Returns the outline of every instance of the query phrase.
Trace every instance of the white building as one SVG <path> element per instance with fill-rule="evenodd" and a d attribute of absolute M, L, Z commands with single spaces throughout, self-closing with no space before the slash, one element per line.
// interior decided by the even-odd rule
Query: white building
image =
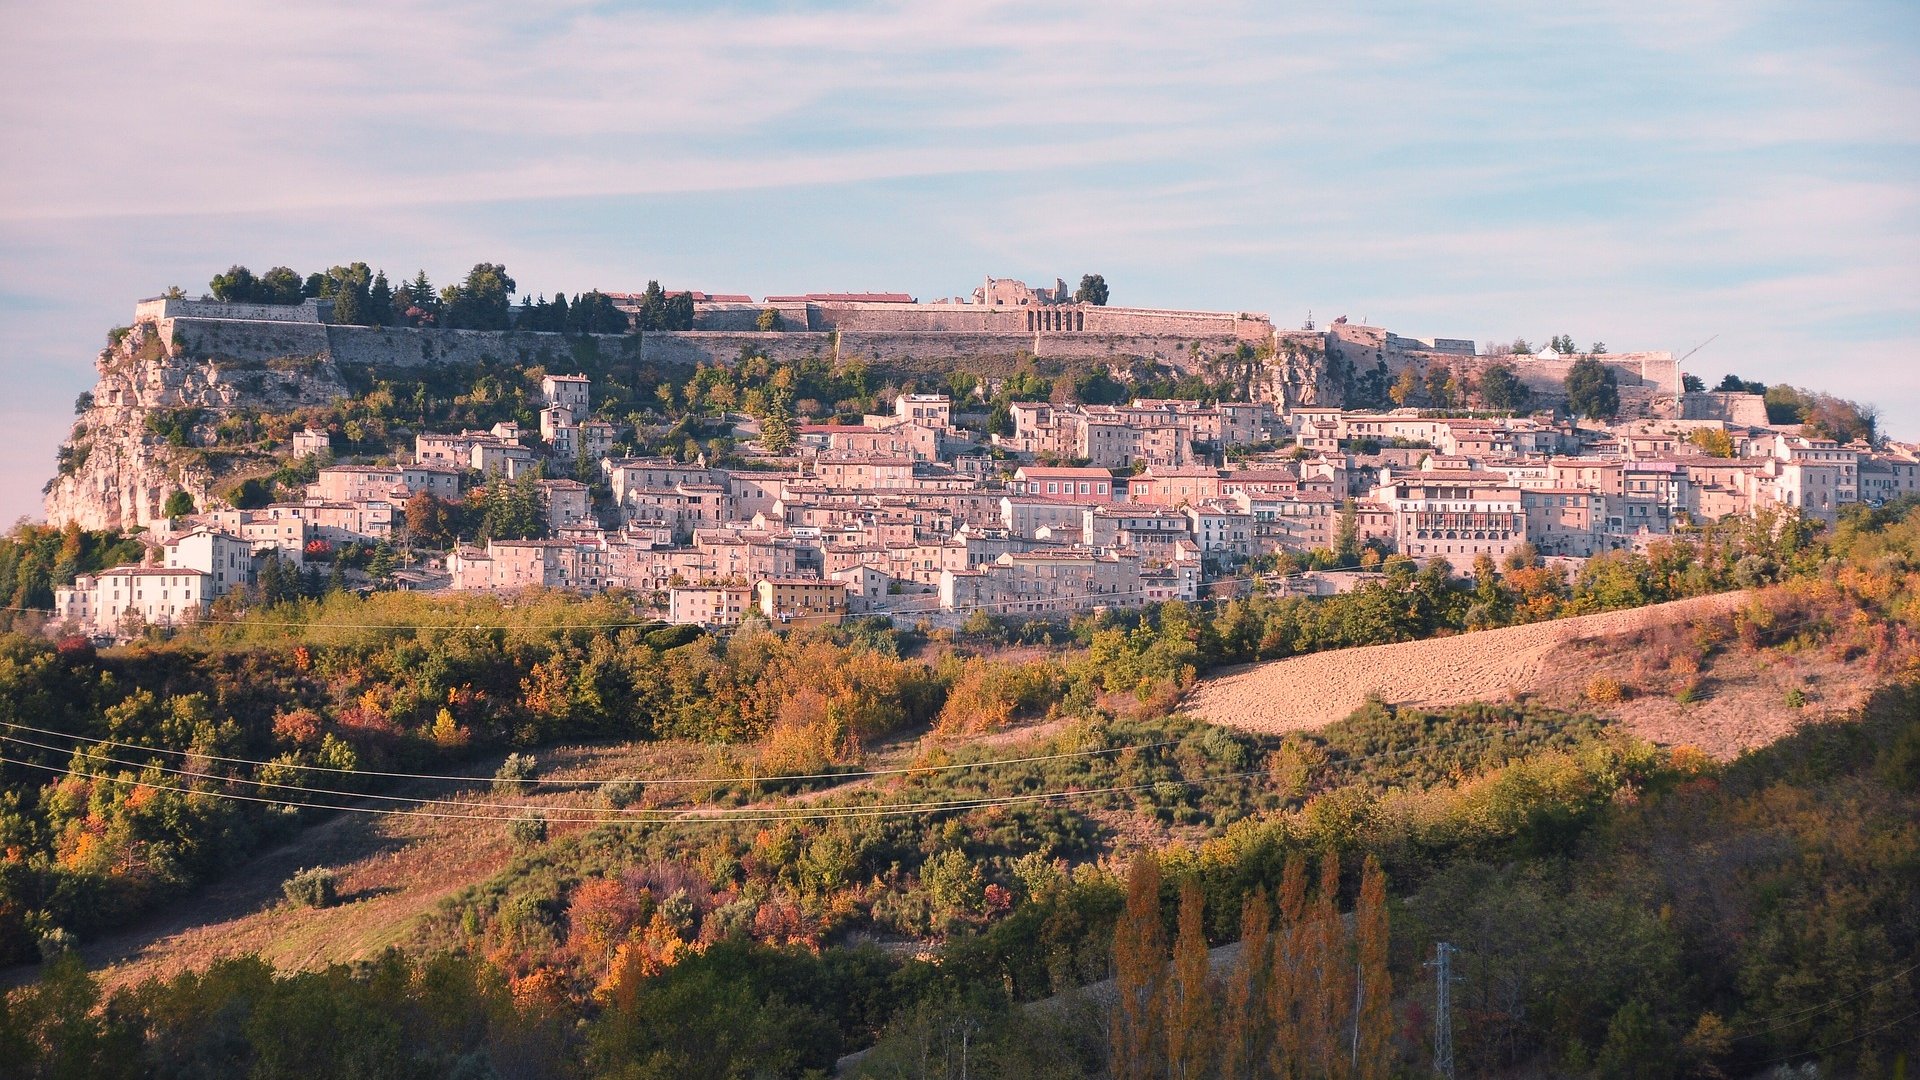
<path fill-rule="evenodd" d="M 206 614 L 212 601 L 210 576 L 199 571 L 174 567 L 128 566 L 76 577 L 73 586 L 55 589 L 56 618 L 73 622 L 90 632 L 119 635 L 143 625 L 174 626 L 198 621 Z"/>
<path fill-rule="evenodd" d="M 255 579 L 253 564 L 254 543 L 244 538 L 205 527 L 198 527 L 187 533 L 168 539 L 162 546 L 162 561 L 165 568 L 200 572 L 207 577 L 206 587 L 209 599 L 215 599 L 252 584 Z"/>
<path fill-rule="evenodd" d="M 556 405 L 571 408 L 573 416 L 586 416 L 590 410 L 590 379 L 583 375 L 546 375 L 542 381 L 542 399 L 548 405 Z"/>

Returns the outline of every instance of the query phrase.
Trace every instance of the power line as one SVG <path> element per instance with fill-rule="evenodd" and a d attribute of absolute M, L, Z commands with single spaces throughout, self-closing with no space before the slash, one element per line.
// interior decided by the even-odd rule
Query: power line
<path fill-rule="evenodd" d="M 1815 1049 L 1792 1052 L 1757 1063 L 1762 1066 L 1783 1062 L 1797 1057 L 1822 1054 L 1837 1047 L 1849 1044 L 1920 1017 L 1920 1009 L 1906 1015 L 1836 1042 Z"/>
<path fill-rule="evenodd" d="M 1751 1031 L 1735 1038 L 1735 1042 L 1756 1038 L 1782 1030 L 1791 1024 L 1776 1024 L 1777 1021 L 1795 1021 L 1825 1012 L 1837 1006 L 1854 1000 L 1882 986 L 1895 981 L 1916 970 L 1920 970 L 1920 963 L 1916 963 L 1867 986 L 1845 997 L 1795 1011 L 1757 1020 L 1756 1024 L 1775 1025 L 1763 1029 Z"/>
<path fill-rule="evenodd" d="M 593 816 L 548 818 L 554 822 L 582 824 L 821 820 L 849 817 L 902 816 L 1014 804 L 1043 802 L 1094 795 L 1135 793 L 1168 784 L 1187 786 L 1265 775 L 1265 770 L 1247 770 L 1196 779 L 1172 778 L 1134 785 L 1054 790 L 1005 796 L 983 796 L 938 802 L 870 804 L 824 807 L 761 807 L 749 813 L 708 813 L 574 807 L 561 808 L 573 813 L 586 812 Z M 161 784 L 102 773 L 76 773 L 70 768 L 0 756 L 0 764 L 13 764 L 48 772 L 183 794 L 275 806 L 394 816 L 512 821 L 518 816 L 454 813 L 298 801 Z M 357 799 L 373 798 L 427 805 L 466 805 L 492 809 L 549 812 L 547 806 L 375 795 L 329 789 L 316 789 L 167 768 L 149 763 L 116 762 L 129 768 L 259 787 L 278 787 Z M 1434 747 L 1417 745 L 1370 755 L 1340 759 L 1342 765 L 1411 754 Z M 1504 737 L 1506 732 L 1494 732 L 1474 738 L 1449 741 L 1448 746 L 1468 745 Z"/>
<path fill-rule="evenodd" d="M 1165 785 L 1192 786 L 1263 775 L 1265 770 L 1247 770 L 1207 777 L 1167 779 L 1145 783 L 1098 788 L 1072 789 L 917 804 L 854 805 L 803 810 L 798 813 L 781 813 L 766 807 L 747 813 L 710 814 L 677 812 L 665 817 L 638 817 L 630 815 L 660 811 L 617 811 L 627 817 L 547 817 L 547 821 L 565 824 L 666 823 L 692 822 L 725 824 L 734 822 L 828 820 L 844 818 L 906 816 L 1007 805 L 1035 803 L 1097 795 L 1133 793 L 1157 789 Z M 382 815 L 467 820 L 513 821 L 521 816 L 450 813 L 331 804 L 310 803 L 181 787 L 104 774 L 75 774 L 69 769 L 1 756 L 0 763 L 179 794 L 235 800 L 281 807 L 333 810 Z M 362 797 L 350 792 L 335 792 L 343 797 Z M 431 805 L 434 800 L 417 800 L 423 805 Z M 545 813 L 545 807 L 528 807 Z M 563 808 L 571 811 L 591 808 Z"/>
<path fill-rule="evenodd" d="M 529 811 L 545 809 L 533 804 L 439 798 L 427 799 L 414 796 L 402 796 L 313 787 L 255 778 L 251 779 L 125 760 L 121 758 L 102 757 L 97 760 L 143 771 L 155 771 L 167 775 L 313 794 L 385 801 L 456 806 L 472 806 Z M 65 748 L 21 739 L 15 736 L 0 735 L 0 740 L 57 752 L 86 753 L 82 747 Z M 581 807 L 568 810 L 589 811 L 596 815 L 611 814 L 615 816 L 664 812 L 660 811 Z M 867 804 L 862 808 L 883 809 L 946 805 L 929 803 L 887 803 L 883 804 Z M 773 808 L 764 810 L 769 813 L 789 813 L 801 808 Z M 106 775 L 101 773 L 85 773 L 80 775 L 97 776 Z"/>
<path fill-rule="evenodd" d="M 852 779 L 883 776 L 946 772 L 1002 765 L 1032 763 L 1115 754 L 1134 749 L 1151 749 L 1177 744 L 1177 739 L 1090 750 L 963 763 L 821 773 L 699 778 L 663 778 L 621 777 L 557 781 L 534 778 L 504 778 L 457 774 L 431 774 L 357 769 L 251 759 L 194 752 L 80 735 L 0 720 L 0 727 L 132 750 L 259 767 L 274 767 L 357 776 L 415 780 L 456 781 L 486 780 L 527 784 L 560 783 L 586 784 L 626 781 L 657 785 L 757 784 L 830 779 Z M 67 753 L 69 748 L 41 747 Z"/>

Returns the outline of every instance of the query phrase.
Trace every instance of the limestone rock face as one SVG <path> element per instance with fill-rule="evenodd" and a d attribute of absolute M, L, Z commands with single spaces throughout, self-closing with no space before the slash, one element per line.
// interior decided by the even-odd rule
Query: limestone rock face
<path fill-rule="evenodd" d="M 1324 335 L 1310 332 L 1282 331 L 1275 335 L 1273 356 L 1268 365 L 1266 395 L 1276 406 L 1287 409 L 1318 406 L 1336 406 L 1341 404 L 1342 387 L 1331 376 L 1328 365 L 1328 351 Z"/>
<path fill-rule="evenodd" d="M 46 488 L 45 511 L 50 524 L 73 522 L 90 529 L 129 529 L 161 520 L 164 503 L 175 490 L 184 490 L 204 507 L 218 478 L 219 456 L 205 452 L 220 421 L 240 409 L 280 410 L 327 403 L 347 393 L 329 356 L 293 357 L 262 363 L 191 355 L 175 338 L 170 320 L 139 322 L 95 358 L 99 379 L 61 450 L 60 471 Z M 183 431 L 171 441 L 163 431 L 173 428 Z"/>

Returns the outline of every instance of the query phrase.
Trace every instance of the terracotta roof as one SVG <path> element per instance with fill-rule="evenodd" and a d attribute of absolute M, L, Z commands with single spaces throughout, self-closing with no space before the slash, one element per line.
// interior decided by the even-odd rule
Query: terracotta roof
<path fill-rule="evenodd" d="M 888 293 L 864 292 L 862 293 L 811 293 L 799 295 L 779 296 L 769 296 L 764 299 L 769 303 L 818 302 L 869 303 L 900 303 L 907 304 L 916 303 L 915 298 L 905 293 Z"/>

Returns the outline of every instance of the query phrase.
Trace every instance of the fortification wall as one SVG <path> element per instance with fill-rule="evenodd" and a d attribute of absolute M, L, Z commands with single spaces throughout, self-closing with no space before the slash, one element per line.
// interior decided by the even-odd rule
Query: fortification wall
<path fill-rule="evenodd" d="M 323 322 L 331 309 L 331 301 L 307 300 L 298 305 L 279 305 L 231 303 L 216 301 L 158 298 L 152 298 L 136 303 L 135 321 L 150 321 L 183 318 L 313 323 Z"/>
<path fill-rule="evenodd" d="M 906 304 L 829 304 L 812 304 L 814 329 L 838 329 L 844 332 L 886 333 L 890 332 L 1025 333 L 1029 308 L 947 304 L 934 305 Z"/>
<path fill-rule="evenodd" d="M 810 356 L 831 357 L 834 351 L 833 334 L 825 332 L 791 331 L 760 332 L 754 331 L 651 331 L 639 336 L 640 358 L 649 363 L 691 365 L 735 360 L 743 347 L 750 347 L 777 362 L 793 362 Z"/>
<path fill-rule="evenodd" d="M 592 335 L 592 347 L 604 360 L 652 362 L 667 365 L 732 362 L 745 347 L 780 362 L 823 357 L 886 363 L 910 361 L 949 365 L 977 361 L 1014 361 L 1023 356 L 1043 360 L 1123 363 L 1137 358 L 1185 367 L 1198 353 L 1226 353 L 1252 340 L 1239 333 L 1220 331 L 1228 324 L 1197 320 L 1182 333 L 1033 332 L 881 331 L 660 331 L 637 335 Z M 178 317 L 153 324 L 184 354 L 243 364 L 258 364 L 286 358 L 323 358 L 342 365 L 404 368 L 436 364 L 472 365 L 490 362 L 567 367 L 582 339 L 549 333 L 363 327 L 304 322 Z"/>
<path fill-rule="evenodd" d="M 329 327 L 317 322 L 216 319 L 192 317 L 177 317 L 156 323 L 164 340 L 170 340 L 179 354 L 249 362 L 260 362 L 275 358 L 320 356 L 329 352 Z"/>
<path fill-rule="evenodd" d="M 552 333 L 463 330 L 426 330 L 407 328 L 373 328 L 334 325 L 325 327 L 332 359 L 338 364 L 407 367 L 441 364 L 471 365 L 489 362 L 570 367 L 572 352 L 581 338 Z M 609 360 L 640 359 L 643 351 L 634 335 L 588 335 L 597 353 Z"/>
<path fill-rule="evenodd" d="M 1102 307 L 1088 304 L 1013 306 L 847 302 L 791 302 L 771 305 L 704 303 L 696 306 L 695 329 L 702 331 L 754 332 L 761 312 L 769 305 L 781 313 L 781 329 L 787 332 L 839 330 L 844 333 L 926 333 L 981 334 L 1074 333 L 1161 337 L 1228 336 L 1240 341 L 1265 342 L 1275 329 L 1264 315 L 1254 313 L 1204 312 Z"/>
<path fill-rule="evenodd" d="M 786 301 L 766 304 L 748 304 L 709 302 L 696 304 L 694 331 L 758 332 L 758 319 L 764 311 L 771 308 L 780 315 L 779 329 L 787 331 L 804 331 L 810 329 L 808 305 L 803 302 Z"/>
<path fill-rule="evenodd" d="M 1225 336 L 1241 341 L 1264 342 L 1274 333 L 1274 327 L 1265 315 L 1250 313 L 1190 312 L 1145 309 L 1091 307 L 1086 307 L 1085 332 L 1155 336 Z"/>
<path fill-rule="evenodd" d="M 1764 396 L 1757 394 L 1709 391 L 1684 394 L 1681 399 L 1680 419 L 1695 420 L 1712 420 L 1746 426 L 1768 426 Z"/>

